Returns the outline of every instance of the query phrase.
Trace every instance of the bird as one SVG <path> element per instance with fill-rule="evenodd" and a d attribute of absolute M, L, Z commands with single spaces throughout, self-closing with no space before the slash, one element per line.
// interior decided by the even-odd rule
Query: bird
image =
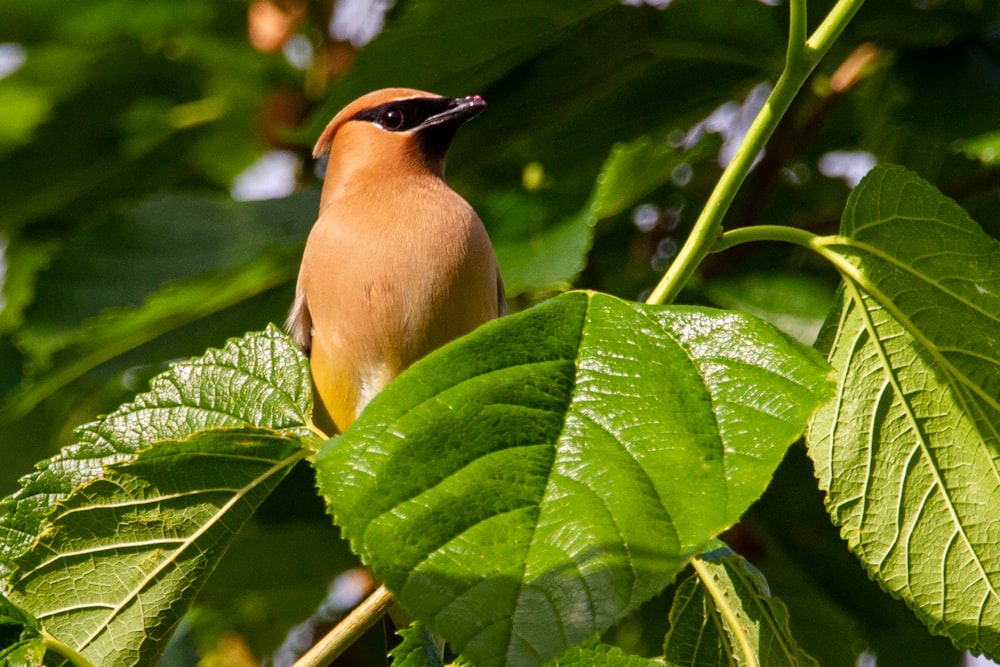
<path fill-rule="evenodd" d="M 314 390 L 313 424 L 329 435 L 344 433 L 369 401 L 403 370 L 428 353 L 507 312 L 504 285 L 491 240 L 477 212 L 445 182 L 445 156 L 459 127 L 482 112 L 487 105 L 481 96 L 448 97 L 409 88 L 389 88 L 368 93 L 347 105 L 330 121 L 314 146 L 314 158 L 329 154 L 318 213 L 306 243 L 286 329 L 309 358 Z"/>

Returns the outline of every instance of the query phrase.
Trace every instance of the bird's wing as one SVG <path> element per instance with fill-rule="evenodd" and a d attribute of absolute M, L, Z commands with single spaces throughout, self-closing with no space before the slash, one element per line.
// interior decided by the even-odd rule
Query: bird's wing
<path fill-rule="evenodd" d="M 306 355 L 310 354 L 312 331 L 312 320 L 304 289 L 299 285 L 296 290 L 295 298 L 286 323 L 286 329 Z"/>
<path fill-rule="evenodd" d="M 503 278 L 498 269 L 497 274 L 497 291 L 498 309 L 497 313 L 499 318 L 508 314 L 508 308 L 505 293 L 505 288 Z"/>

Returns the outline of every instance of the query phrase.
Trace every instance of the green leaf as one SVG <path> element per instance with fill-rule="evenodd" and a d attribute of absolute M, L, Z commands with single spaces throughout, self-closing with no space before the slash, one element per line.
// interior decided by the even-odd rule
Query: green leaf
<path fill-rule="evenodd" d="M 799 647 L 790 632 L 787 609 L 781 601 L 771 596 L 764 576 L 740 556 L 724 546 L 697 557 L 695 563 L 696 572 L 678 586 L 670 616 L 671 628 L 665 639 L 664 651 L 667 658 L 680 664 L 707 667 L 737 664 L 793 667 L 818 664 Z"/>
<path fill-rule="evenodd" d="M 703 290 L 706 296 L 715 304 L 724 308 L 744 311 L 762 318 L 804 344 L 812 344 L 823 325 L 834 297 L 835 287 L 821 277 L 799 273 L 772 271 L 757 271 L 713 279 L 705 283 Z"/>
<path fill-rule="evenodd" d="M 886 590 L 903 599 L 934 633 L 946 634 L 960 647 L 1000 658 L 1000 582 L 996 526 L 1000 524 L 1000 351 L 1000 244 L 982 232 L 961 208 L 921 179 L 899 166 L 878 167 L 854 190 L 845 209 L 840 236 L 817 239 L 815 246 L 832 260 L 844 277 L 843 290 L 821 337 L 840 381 L 836 400 L 817 413 L 809 428 L 809 449 L 834 522 L 870 572 Z"/>
<path fill-rule="evenodd" d="M 398 633 L 404 640 L 389 653 L 392 667 L 442 667 L 443 664 L 436 641 L 433 636 L 419 621 L 415 621 L 409 628 L 401 629 Z"/>
<path fill-rule="evenodd" d="M 672 664 L 660 659 L 651 659 L 629 654 L 616 647 L 599 641 L 595 639 L 576 647 L 571 648 L 547 665 L 554 667 L 668 667 Z"/>
<path fill-rule="evenodd" d="M 535 0 L 517 5 L 516 10 L 504 2 L 478 6 L 456 1 L 406 5 L 378 38 L 360 53 L 350 72 L 325 101 L 321 109 L 311 118 L 308 134 L 316 137 L 332 116 L 354 98 L 382 85 L 400 85 L 391 81 L 405 81 L 412 87 L 434 90 L 446 83 L 449 88 L 480 87 L 501 77 L 542 50 L 559 35 L 600 13 L 606 13 L 617 5 L 611 0 L 574 0 L 557 6 Z M 412 56 L 401 60 L 398 53 L 408 52 Z M 462 59 L 454 59 L 455 53 L 463 53 Z M 427 34 L 434 34 L 436 39 L 426 40 Z M 424 48 L 414 48 L 419 42 Z"/>
<path fill-rule="evenodd" d="M 701 308 L 643 306 L 595 293 L 570 293 L 514 316 L 501 319 L 421 361 L 382 392 L 341 438 L 324 446 L 317 458 L 318 482 L 333 515 L 352 545 L 406 608 L 478 665 L 538 664 L 605 629 L 664 588 L 695 552 L 737 519 L 762 492 L 789 444 L 799 436 L 809 415 L 828 393 L 827 367 L 818 356 L 752 316 Z"/>
<path fill-rule="evenodd" d="M 10 601 L 4 596 L 0 594 L 0 626 L 6 626 L 15 625 L 35 632 L 40 634 L 41 627 L 36 618 Z"/>
<path fill-rule="evenodd" d="M 43 665 L 43 661 L 46 651 L 44 640 L 39 637 L 31 637 L 26 639 L 20 639 L 9 645 L 0 646 L 0 667 L 39 667 Z"/>
<path fill-rule="evenodd" d="M 244 428 L 201 431 L 184 440 L 159 442 L 127 462 L 105 466 L 102 477 L 79 486 L 47 515 L 34 545 L 14 560 L 15 569 L 6 582 L 10 600 L 30 610 L 45 625 L 46 631 L 99 666 L 150 664 L 162 650 L 169 635 L 242 524 L 305 452 L 297 440 L 273 431 Z"/>
<path fill-rule="evenodd" d="M 632 142 L 615 144 L 603 164 L 587 203 L 582 210 L 563 220 L 542 229 L 511 229 L 509 218 L 542 219 L 548 212 L 541 206 L 531 206 L 534 201 L 530 193 L 509 193 L 489 199 L 484 210 L 486 217 L 500 227 L 502 235 L 495 238 L 497 257 L 504 274 L 507 291 L 511 294 L 565 289 L 575 281 L 586 264 L 586 259 L 593 242 L 593 227 L 601 221 L 629 210 L 666 181 L 674 168 L 688 160 L 699 160 L 705 157 L 705 146 L 710 142 L 700 142 L 693 150 L 685 151 L 672 147 L 666 139 L 654 140 L 647 135 Z"/>
<path fill-rule="evenodd" d="M 21 289 L 37 289 L 38 294 L 26 315 L 28 321 L 15 338 L 28 357 L 27 381 L 0 403 L 0 419 L 17 419 L 63 386 L 102 363 L 183 326 L 199 320 L 281 284 L 292 282 L 297 274 L 303 240 L 316 215 L 316 191 L 282 199 L 262 202 L 232 202 L 203 197 L 181 196 L 161 198 L 99 221 L 52 261 L 54 266 L 35 281 L 34 273 L 20 278 Z"/>
<path fill-rule="evenodd" d="M 597 179 L 588 206 L 591 217 L 595 220 L 605 219 L 624 212 L 641 202 L 644 198 L 668 181 L 673 170 L 689 161 L 699 161 L 707 157 L 710 147 L 717 148 L 712 141 L 699 141 L 691 150 L 683 150 L 672 145 L 667 137 L 643 136 L 631 142 L 615 144 L 607 158 Z"/>
<path fill-rule="evenodd" d="M 36 618 L 4 597 L 0 594 L 0 667 L 31 667 L 40 666 L 45 653 L 45 646 L 41 626 Z"/>
<path fill-rule="evenodd" d="M 9 244 L 8 239 L 1 237 L 0 243 L 5 264 L 4 279 L 0 296 L 0 332 L 5 333 L 17 329 L 23 322 L 23 311 L 35 298 L 35 283 L 37 274 L 48 266 L 56 249 L 56 244 L 49 242 L 32 242 L 16 236 Z"/>
<path fill-rule="evenodd" d="M 54 503 L 82 485 L 100 478 L 106 465 L 133 459 L 138 451 L 162 440 L 181 440 L 203 429 L 253 426 L 283 432 L 300 439 L 308 438 L 312 393 L 307 362 L 293 342 L 273 326 L 264 331 L 229 341 L 222 350 L 210 350 L 200 358 L 177 364 L 151 381 L 151 390 L 100 421 L 79 428 L 77 444 L 63 449 L 60 454 L 37 465 L 37 470 L 21 480 L 22 490 L 0 502 L 0 575 L 10 571 L 12 560 L 30 546 L 39 534 L 42 520 Z"/>
<path fill-rule="evenodd" d="M 516 234 L 494 238 L 494 247 L 504 278 L 506 291 L 511 296 L 527 293 L 539 293 L 568 289 L 586 266 L 586 258 L 593 240 L 592 222 L 587 215 L 578 215 L 534 230 L 517 230 Z M 503 227 L 508 217 L 533 215 L 530 200 L 526 195 L 505 193 L 504 197 L 494 197 L 481 211 Z M 537 220 L 545 220 L 540 216 L 532 216 Z"/>
<path fill-rule="evenodd" d="M 962 665 L 962 653 L 945 637 L 931 635 L 906 605 L 888 595 L 870 578 L 828 517 L 824 503 L 826 494 L 817 487 L 813 464 L 804 448 L 797 445 L 790 449 L 765 493 L 740 520 L 739 539 L 753 550 L 755 564 L 766 572 L 770 591 L 788 607 L 793 635 L 801 646 L 822 665 L 856 665 L 864 653 L 877 655 L 879 667 L 911 667 L 915 665 Z"/>

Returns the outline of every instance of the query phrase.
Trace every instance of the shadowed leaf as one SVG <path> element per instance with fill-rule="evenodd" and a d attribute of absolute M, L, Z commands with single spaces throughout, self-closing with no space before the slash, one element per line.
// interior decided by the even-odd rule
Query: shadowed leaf
<path fill-rule="evenodd" d="M 741 557 L 724 546 L 697 557 L 698 573 L 689 577 L 678 586 L 670 616 L 671 627 L 664 644 L 666 657 L 680 664 L 702 667 L 724 667 L 734 663 L 797 667 L 817 666 L 816 662 L 801 649 L 791 635 L 787 609 L 781 601 L 771 596 L 762 574 Z"/>

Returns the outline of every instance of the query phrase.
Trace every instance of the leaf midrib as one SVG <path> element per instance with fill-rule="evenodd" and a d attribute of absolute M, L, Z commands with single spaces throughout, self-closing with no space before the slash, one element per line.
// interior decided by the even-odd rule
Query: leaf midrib
<path fill-rule="evenodd" d="M 959 294 L 941 284 L 938 280 L 916 270 L 911 264 L 901 261 L 897 258 L 872 245 L 853 238 L 840 236 L 817 237 L 815 244 L 818 248 L 828 247 L 845 246 L 868 253 L 889 265 L 901 270 L 934 288 L 966 307 L 979 313 L 1000 326 L 1000 315 L 990 312 Z M 871 291 L 866 284 L 866 290 Z M 838 253 L 838 257 L 844 257 Z"/>

